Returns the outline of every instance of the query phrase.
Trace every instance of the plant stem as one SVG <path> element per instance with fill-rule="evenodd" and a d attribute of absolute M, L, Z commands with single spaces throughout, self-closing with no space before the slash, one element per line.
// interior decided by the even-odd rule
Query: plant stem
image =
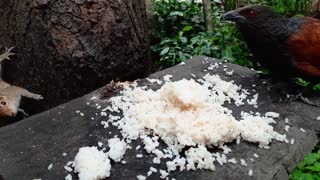
<path fill-rule="evenodd" d="M 206 26 L 206 31 L 208 32 L 212 32 L 213 28 L 212 14 L 211 1 L 212 0 L 202 0 L 203 4 L 204 15 Z"/>

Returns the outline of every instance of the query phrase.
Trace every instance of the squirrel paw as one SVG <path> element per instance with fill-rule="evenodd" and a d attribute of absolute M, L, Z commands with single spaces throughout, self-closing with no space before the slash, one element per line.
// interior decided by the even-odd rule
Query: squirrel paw
<path fill-rule="evenodd" d="M 40 100 L 43 99 L 43 96 L 42 96 L 38 94 L 34 94 L 33 93 L 32 98 L 36 100 Z"/>
<path fill-rule="evenodd" d="M 5 59 L 10 60 L 10 56 L 13 55 L 14 55 L 16 54 L 11 52 L 13 48 L 14 50 L 14 47 L 13 47 L 12 47 L 8 49 L 7 47 L 5 52 L 5 54 L 4 52 L 1 56 L 0 54 L 0 61 L 5 60 Z"/>
<path fill-rule="evenodd" d="M 25 112 L 24 110 L 19 108 L 18 111 L 19 112 L 21 112 L 25 117 L 29 117 L 30 115 Z"/>

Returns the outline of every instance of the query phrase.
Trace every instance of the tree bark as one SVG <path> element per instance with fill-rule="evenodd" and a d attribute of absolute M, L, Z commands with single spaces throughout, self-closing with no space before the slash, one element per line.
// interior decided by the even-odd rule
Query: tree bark
<path fill-rule="evenodd" d="M 46 99 L 41 102 L 27 101 L 26 105 L 29 113 L 35 113 L 52 107 L 85 94 L 106 84 L 111 80 L 133 80 L 147 75 L 150 65 L 148 37 L 145 4 L 145 0 L 89 0 L 6 0 L 0 2 L 0 46 L 4 47 L 15 46 L 16 56 L 3 64 L 3 78 L 10 83 L 23 87 L 29 90 L 43 95 Z"/>
<path fill-rule="evenodd" d="M 320 0 L 312 0 L 312 6 L 311 11 L 314 12 L 319 12 L 320 8 Z"/>
<path fill-rule="evenodd" d="M 206 31 L 208 32 L 212 32 L 213 28 L 212 13 L 211 0 L 202 0 L 203 3 L 204 15 L 206 27 Z"/>

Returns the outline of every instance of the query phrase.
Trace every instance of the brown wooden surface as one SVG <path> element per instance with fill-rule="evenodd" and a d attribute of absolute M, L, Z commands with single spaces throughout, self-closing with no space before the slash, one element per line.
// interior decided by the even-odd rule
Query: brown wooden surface
<path fill-rule="evenodd" d="M 163 76 L 169 74 L 173 75 L 173 81 L 185 78 L 189 79 L 194 78 L 191 74 L 196 75 L 196 80 L 207 73 L 214 74 L 219 74 L 221 78 L 228 81 L 232 80 L 246 89 L 252 89 L 253 84 L 257 85 L 256 89 L 259 94 L 258 109 L 248 105 L 240 107 L 225 105 L 232 110 L 235 117 L 239 119 L 241 111 L 257 111 L 263 113 L 271 111 L 280 113 L 280 118 L 276 119 L 275 130 L 281 133 L 286 133 L 289 139 L 294 137 L 295 141 L 294 145 L 272 141 L 269 150 L 261 149 L 255 144 L 242 142 L 238 145 L 234 142 L 227 145 L 233 150 L 228 156 L 238 159 L 242 158 L 246 160 L 248 167 L 228 163 L 223 166 L 216 164 L 216 172 L 202 170 L 192 171 L 174 172 L 169 176 L 178 180 L 232 180 L 247 179 L 270 180 L 285 180 L 305 155 L 313 149 L 318 142 L 318 136 L 315 134 L 320 132 L 320 123 L 315 118 L 320 115 L 320 109 L 299 102 L 283 103 L 272 103 L 269 91 L 270 83 L 262 84 L 263 80 L 257 79 L 255 72 L 249 69 L 227 63 L 227 69 L 235 71 L 233 76 L 227 76 L 221 67 L 212 71 L 204 72 L 210 64 L 218 61 L 210 58 L 206 60 L 202 57 L 197 57 L 186 62 L 184 66 L 179 65 L 149 76 L 153 78 L 163 79 Z M 64 169 L 64 164 L 73 159 L 81 146 L 96 146 L 98 141 L 107 144 L 108 139 L 119 133 L 118 128 L 111 126 L 105 130 L 99 122 L 108 120 L 100 115 L 101 109 L 97 111 L 96 102 L 103 107 L 108 105 L 106 100 L 89 101 L 93 95 L 101 95 L 102 89 L 73 101 L 6 127 L 0 128 L 0 174 L 6 180 L 29 180 L 35 178 L 40 178 L 44 180 L 52 180 L 63 179 L 67 174 Z M 145 175 L 151 166 L 157 168 L 166 169 L 165 163 L 158 165 L 152 163 L 153 155 L 149 155 L 141 148 L 137 151 L 133 148 L 128 150 L 124 158 L 127 164 L 112 163 L 111 180 L 135 180 L 137 175 Z M 158 84 L 153 84 L 145 80 L 141 80 L 140 84 L 146 85 L 153 90 L 159 88 Z M 288 132 L 284 132 L 285 118 L 289 118 L 291 127 Z M 249 160 L 256 152 L 260 157 L 253 162 Z M 159 173 L 155 173 L 148 179 L 159 179 Z M 132 143 L 132 147 L 143 144 L 139 140 Z M 143 154 L 145 158 L 137 159 L 135 154 Z M 248 176 L 249 168 L 253 170 L 253 177 Z M 77 109 L 84 113 L 83 117 L 76 113 Z M 47 168 L 53 162 L 53 167 L 50 172 Z M 306 132 L 302 132 L 299 128 L 304 128 Z M 73 174 L 74 179 L 77 179 L 77 175 Z M 96 120 L 90 120 L 93 116 Z M 62 156 L 65 152 L 68 156 Z M 320 100 L 313 98 L 312 100 Z"/>

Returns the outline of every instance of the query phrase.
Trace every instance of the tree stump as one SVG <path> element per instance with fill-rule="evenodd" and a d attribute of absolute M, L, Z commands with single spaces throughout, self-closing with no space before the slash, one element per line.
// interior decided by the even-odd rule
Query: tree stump
<path fill-rule="evenodd" d="M 280 113 L 280 117 L 276 119 L 277 123 L 272 125 L 274 129 L 282 134 L 286 134 L 288 139 L 295 139 L 294 144 L 273 141 L 268 150 L 259 148 L 257 144 L 243 141 L 239 144 L 235 142 L 226 144 L 232 151 L 227 157 L 236 159 L 238 164 L 228 163 L 221 166 L 215 161 L 216 171 L 203 170 L 187 171 L 175 171 L 170 173 L 170 179 L 185 180 L 288 180 L 289 175 L 302 159 L 308 153 L 320 142 L 317 135 L 320 131 L 320 123 L 316 119 L 320 114 L 320 108 L 309 106 L 301 102 L 273 103 L 268 89 L 271 85 L 269 81 L 257 78 L 257 72 L 234 64 L 226 63 L 212 70 L 207 70 L 210 65 L 224 61 L 203 57 L 195 57 L 182 65 L 178 65 L 150 75 L 149 78 L 163 80 L 163 76 L 170 74 L 173 82 L 184 78 L 197 80 L 208 73 L 212 75 L 217 74 L 225 81 L 232 81 L 250 92 L 255 88 L 256 93 L 252 93 L 247 99 L 251 99 L 254 94 L 259 93 L 257 109 L 248 104 L 238 107 L 225 102 L 225 107 L 232 110 L 232 114 L 239 120 L 242 112 L 259 112 L 264 115 L 267 111 Z M 118 91 L 114 92 L 108 84 L 106 87 L 73 101 L 27 119 L 23 122 L 0 128 L 0 180 L 2 175 L 4 180 L 29 180 L 33 179 L 54 180 L 62 180 L 69 174 L 73 174 L 73 180 L 78 179 L 76 174 L 67 172 L 64 167 L 68 162 L 73 160 L 81 147 L 88 146 L 96 146 L 99 141 L 106 147 L 108 140 L 116 135 L 121 136 L 118 128 L 111 125 L 105 128 L 100 121 L 107 121 L 108 117 L 103 116 L 100 109 L 96 109 L 96 102 L 104 108 L 110 105 L 106 99 L 116 95 Z M 137 145 L 144 147 L 143 140 L 132 141 L 132 149 L 128 149 L 123 159 L 127 164 L 112 163 L 111 176 L 108 180 L 137 180 L 137 175 L 146 175 L 152 166 L 158 169 L 167 169 L 166 160 L 162 160 L 160 164 L 153 164 L 154 154 L 149 154 L 142 148 L 136 150 Z M 159 85 L 142 79 L 138 84 L 154 90 L 159 89 Z M 154 173 L 146 179 L 159 180 L 159 173 Z M 286 118 L 289 118 L 290 131 L 285 131 Z M 234 70 L 234 74 L 230 76 L 226 74 L 225 69 Z M 244 159 L 247 163 L 247 167 L 240 164 L 239 159 Z M 89 101 L 93 96 L 107 98 Z M 319 102 L 320 98 L 312 97 L 312 102 Z M 158 149 L 166 147 L 161 140 Z M 76 110 L 81 111 L 85 116 L 77 115 Z M 217 148 L 213 148 L 211 152 L 222 152 Z M 136 158 L 138 153 L 143 154 L 143 158 Z M 53 168 L 48 171 L 48 167 L 52 162 Z M 250 168 L 253 172 L 253 176 L 248 175 Z M 254 157 L 254 153 L 258 154 L 259 158 Z M 112 115 L 122 116 L 122 113 Z M 258 85 L 253 88 L 253 84 Z M 94 120 L 89 119 L 94 116 Z M 63 153 L 68 154 L 63 157 Z M 300 128 L 306 131 L 302 132 Z"/>
<path fill-rule="evenodd" d="M 122 0 L 118 1 L 110 0 L 9 0 L 0 2 L 0 46 L 4 47 L 15 46 L 14 51 L 16 55 L 12 60 L 3 63 L 3 79 L 15 85 L 21 86 L 29 90 L 43 95 L 45 98 L 42 102 L 26 101 L 24 106 L 28 113 L 36 113 L 78 97 L 102 86 L 112 80 L 132 80 L 147 75 L 150 66 L 148 48 L 148 37 L 145 4 L 145 0 Z"/>

